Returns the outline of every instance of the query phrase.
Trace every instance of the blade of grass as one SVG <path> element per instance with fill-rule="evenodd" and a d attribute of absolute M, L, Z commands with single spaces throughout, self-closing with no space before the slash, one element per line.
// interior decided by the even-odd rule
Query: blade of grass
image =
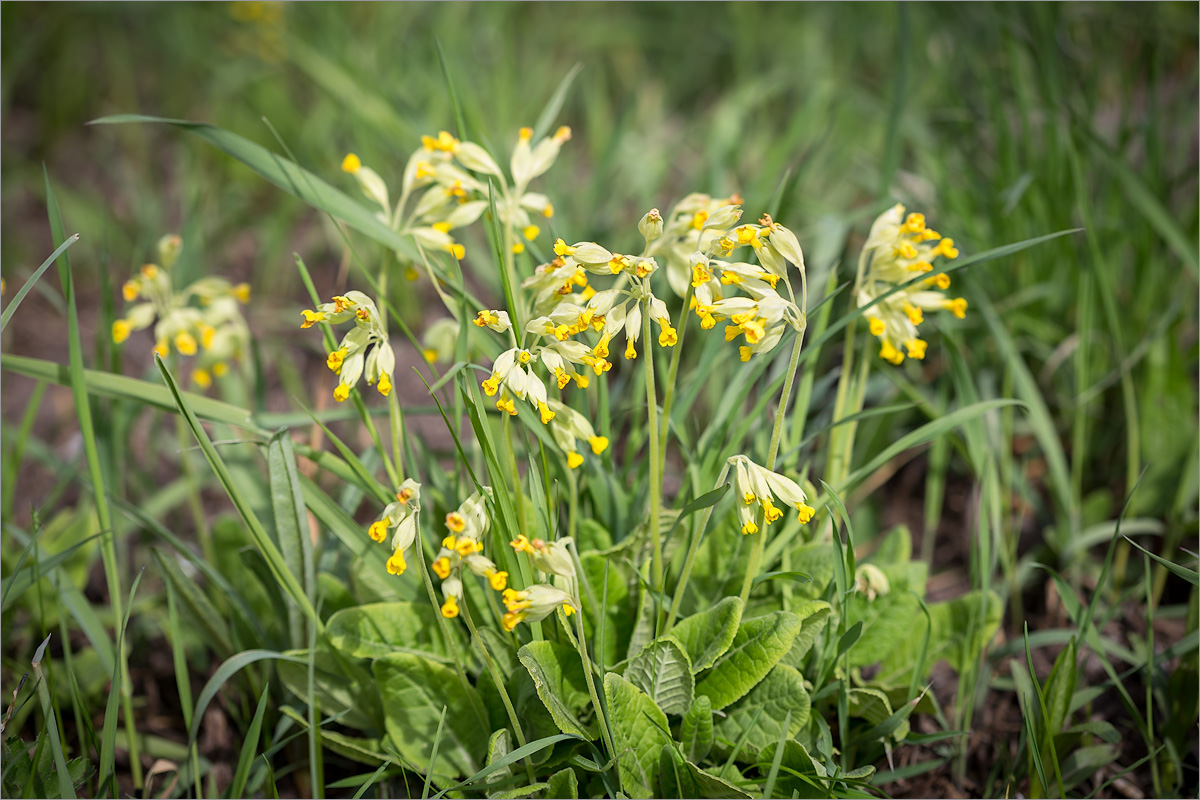
<path fill-rule="evenodd" d="M 13 297 L 0 316 L 0 333 L 6 328 L 9 321 L 25 297 L 49 267 L 70 247 L 79 240 L 79 234 L 76 233 L 66 239 L 42 264 L 26 281 Z"/>
<path fill-rule="evenodd" d="M 101 747 L 97 778 L 99 786 L 103 786 L 111 774 L 111 790 L 113 798 L 119 796 L 114 768 L 118 711 L 117 706 L 127 664 L 125 659 L 118 659 L 109 693 L 101 735 Z M 116 642 L 116 652 L 124 652 L 126 632 L 134 598 L 144 569 L 134 578 Z M 136 747 L 131 740 L 127 739 L 131 758 L 137 752 Z"/>
<path fill-rule="evenodd" d="M 269 686 L 266 686 L 260 696 L 256 711 L 245 734 L 233 780 L 229 792 L 229 797 L 235 798 L 242 797 L 251 766 L 256 759 L 255 753 L 258 744 L 269 695 Z"/>
<path fill-rule="evenodd" d="M 49 742 L 53 756 L 60 797 L 74 799 L 76 796 L 67 765 L 59 733 L 58 723 L 45 676 L 41 666 L 43 655 L 52 636 L 48 635 L 37 649 L 32 660 L 32 664 L 35 675 L 35 680 L 47 731 Z"/>

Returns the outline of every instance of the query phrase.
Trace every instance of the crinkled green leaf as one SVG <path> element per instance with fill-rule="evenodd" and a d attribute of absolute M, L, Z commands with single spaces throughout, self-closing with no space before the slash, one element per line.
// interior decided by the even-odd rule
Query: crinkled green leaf
<path fill-rule="evenodd" d="M 660 753 L 664 745 L 671 745 L 672 741 L 665 731 L 669 730 L 666 716 L 645 693 L 619 675 L 607 673 L 603 681 L 622 790 L 632 799 L 659 797 L 658 769 Z"/>
<path fill-rule="evenodd" d="M 911 637 L 918 618 L 924 619 L 917 598 L 908 592 L 894 591 L 870 601 L 864 593 L 855 593 L 846 602 L 846 618 L 848 627 L 860 622 L 863 626 L 859 639 L 849 651 L 849 662 L 851 666 L 867 666 L 879 662 L 904 640 Z"/>
<path fill-rule="evenodd" d="M 703 695 L 695 698 L 691 706 L 683 717 L 680 730 L 680 737 L 684 756 L 694 763 L 702 761 L 708 754 L 714 742 L 714 726 L 711 701 L 708 697 Z"/>
<path fill-rule="evenodd" d="M 768 615 L 743 622 L 734 638 L 730 648 L 714 665 L 712 669 L 696 687 L 696 694 L 709 696 L 714 709 L 721 709 L 746 695 L 779 661 L 789 650 L 802 625 L 802 618 L 783 610 Z"/>
<path fill-rule="evenodd" d="M 629 663 L 624 674 L 626 678 L 645 692 L 667 714 L 684 714 L 691 705 L 694 691 L 694 681 L 691 662 L 681 643 L 672 636 L 665 635 L 647 644 Z"/>
<path fill-rule="evenodd" d="M 681 620 L 669 632 L 680 643 L 691 660 L 693 675 L 710 667 L 727 651 L 735 638 L 743 609 L 742 601 L 737 597 L 726 597 L 711 608 Z"/>
<path fill-rule="evenodd" d="M 544 641 L 528 643 L 521 648 L 517 655 L 533 680 L 538 695 L 561 732 L 578 735 L 590 739 L 596 739 L 598 730 L 594 717 L 584 724 L 579 717 L 581 712 L 592 706 L 581 661 L 578 652 L 571 647 Z"/>
<path fill-rule="evenodd" d="M 813 600 L 799 604 L 789 610 L 802 618 L 802 625 L 788 652 L 781 661 L 794 667 L 800 668 L 802 662 L 817 638 L 826 627 L 829 621 L 832 611 L 828 602 L 817 600 Z"/>
<path fill-rule="evenodd" d="M 738 757 L 740 761 L 752 763 L 764 747 L 783 738 L 794 738 L 808 722 L 810 715 L 810 699 L 799 671 L 785 664 L 777 664 L 751 692 L 726 710 L 726 715 L 715 723 L 716 740 L 727 742 L 725 750 L 749 731 Z M 790 711 L 790 718 L 786 735 L 782 729 Z"/>
<path fill-rule="evenodd" d="M 381 697 L 388 737 L 401 755 L 422 771 L 430 770 L 430 754 L 444 708 L 446 713 L 433 772 L 447 776 L 469 775 L 477 771 L 485 756 L 489 734 L 474 711 L 479 702 L 466 694 L 476 690 L 464 686 L 453 669 L 424 656 L 408 653 L 396 653 L 374 660 L 373 667 Z"/>
<path fill-rule="evenodd" d="M 578 800 L 578 779 L 573 768 L 567 767 L 555 773 L 548 779 L 544 797 L 559 800 Z"/>
<path fill-rule="evenodd" d="M 349 656 L 360 658 L 378 658 L 397 652 L 412 652 L 448 663 L 452 659 L 433 608 L 429 602 L 388 602 L 363 605 L 345 609 L 334 614 L 329 620 L 327 634 L 332 645 Z"/>

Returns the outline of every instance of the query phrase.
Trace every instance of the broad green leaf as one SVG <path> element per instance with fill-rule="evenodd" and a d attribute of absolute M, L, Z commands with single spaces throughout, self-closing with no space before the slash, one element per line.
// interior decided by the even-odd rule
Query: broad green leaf
<path fill-rule="evenodd" d="M 728 650 L 736 635 L 743 608 L 742 601 L 736 597 L 726 597 L 710 609 L 681 620 L 669 632 L 679 642 L 691 660 L 693 675 L 710 667 Z"/>
<path fill-rule="evenodd" d="M 313 693 L 319 710 L 329 716 L 339 715 L 339 722 L 346 726 L 371 733 L 380 732 L 383 728 L 383 707 L 378 689 L 368 673 L 358 668 L 358 680 L 347 674 L 346 666 L 349 659 L 340 658 L 327 647 L 319 645 L 315 657 Z M 286 653 L 293 660 L 277 664 L 277 672 L 283 685 L 304 703 L 308 695 L 308 650 L 291 650 Z"/>
<path fill-rule="evenodd" d="M 598 728 L 594 717 L 584 724 L 579 718 L 581 713 L 592 706 L 579 654 L 573 648 L 544 641 L 535 641 L 525 645 L 518 651 L 518 657 L 530 675 L 539 697 L 561 732 L 594 739 L 598 736 Z"/>
<path fill-rule="evenodd" d="M 744 696 L 770 671 L 789 650 L 802 625 L 802 618 L 787 611 L 778 611 L 766 616 L 746 621 L 739 628 L 728 651 L 715 663 L 712 669 L 696 687 L 696 695 L 709 695 L 714 709 L 722 709 Z"/>
<path fill-rule="evenodd" d="M 511 749 L 511 740 L 512 736 L 508 728 L 502 728 L 493 732 L 488 742 L 486 765 L 490 766 L 507 756 Z M 486 784 L 492 784 L 507 780 L 513 776 L 511 764 L 498 767 L 484 779 Z"/>
<path fill-rule="evenodd" d="M 911 635 L 918 617 L 923 618 L 916 595 L 903 591 L 893 591 L 869 601 L 863 593 L 855 593 L 845 603 L 847 625 L 851 626 L 860 622 L 864 625 L 859 639 L 849 651 L 849 666 L 866 666 L 877 663 L 886 657 L 892 650 Z"/>
<path fill-rule="evenodd" d="M 578 800 L 579 792 L 578 778 L 573 768 L 567 767 L 551 775 L 547 781 L 547 786 L 544 797 L 560 800 Z"/>
<path fill-rule="evenodd" d="M 371 766 L 387 762 L 393 758 L 384 752 L 383 742 L 379 739 L 354 737 L 326 728 L 321 729 L 321 745 L 350 760 Z M 306 729 L 310 726 L 307 717 L 288 705 L 284 705 L 280 709 L 283 713 Z"/>
<path fill-rule="evenodd" d="M 449 663 L 452 657 L 441 632 L 434 608 L 427 602 L 388 602 L 363 605 L 345 609 L 334 614 L 329 620 L 327 632 L 332 645 L 347 655 L 357 658 L 379 658 L 398 652 L 408 652 L 426 656 L 438 661 Z"/>
<path fill-rule="evenodd" d="M 426 657 L 407 653 L 396 653 L 374 660 L 373 666 L 382 702 L 388 736 L 401 755 L 422 771 L 431 771 L 447 776 L 470 775 L 480 767 L 486 752 L 489 731 L 481 725 L 474 709 L 479 704 L 465 693 L 475 689 L 464 686 L 453 670 Z M 443 709 L 447 712 L 435 763 L 431 768 L 430 755 Z"/>
<path fill-rule="evenodd" d="M 802 618 L 801 628 L 796 636 L 790 649 L 781 662 L 799 668 L 803 660 L 820 634 L 827 627 L 832 611 L 830 604 L 824 601 L 816 600 L 810 600 L 792 608 L 790 612 Z"/>
<path fill-rule="evenodd" d="M 791 550 L 790 565 L 792 570 L 806 573 L 812 577 L 811 583 L 797 583 L 792 586 L 793 594 L 801 598 L 812 600 L 818 599 L 824 592 L 826 586 L 834 579 L 834 549 L 830 541 L 816 541 L 795 547 Z"/>
<path fill-rule="evenodd" d="M 1075 639 L 1073 637 L 1059 654 L 1049 675 L 1045 687 L 1045 699 L 1049 718 L 1046 722 L 1045 735 L 1054 736 L 1062 732 L 1068 717 L 1069 705 L 1075 689 L 1077 664 Z"/>
<path fill-rule="evenodd" d="M 954 600 L 928 605 L 932 625 L 928 650 L 925 660 L 925 671 L 930 670 L 938 661 L 945 659 L 957 672 L 962 672 L 966 664 L 973 661 L 995 634 L 1003 614 L 1003 606 L 999 596 L 992 592 L 988 592 L 986 619 L 974 621 L 974 636 L 970 636 L 972 616 L 977 615 L 981 600 L 979 591 L 975 590 Z M 907 633 L 882 661 L 878 675 L 873 682 L 884 687 L 907 686 L 919 654 L 925 632 L 928 626 L 924 614 L 918 613 Z"/>
<path fill-rule="evenodd" d="M 631 799 L 660 797 L 658 775 L 659 759 L 662 747 L 672 745 L 667 718 L 648 696 L 631 683 L 615 673 L 607 673 L 604 679 L 604 689 L 622 789 Z"/>
<path fill-rule="evenodd" d="M 625 672 L 625 678 L 641 689 L 667 714 L 684 714 L 691 705 L 694 691 L 694 680 L 690 660 L 682 645 L 673 636 L 667 635 L 650 642 L 630 660 Z"/>
<path fill-rule="evenodd" d="M 811 756 L 806 748 L 800 742 L 790 739 L 783 742 L 784 751 L 780 760 L 781 766 L 775 787 L 776 797 L 823 798 L 838 795 L 830 795 L 824 788 L 828 783 L 828 772 L 822 764 Z M 757 762 L 765 772 L 774 761 L 779 742 L 775 740 L 760 751 Z"/>
<path fill-rule="evenodd" d="M 706 695 L 697 696 L 681 721 L 680 736 L 684 756 L 693 763 L 703 761 L 711 749 L 714 741 L 714 726 L 711 701 Z"/>
<path fill-rule="evenodd" d="M 715 734 L 718 739 L 727 742 L 726 749 L 749 731 L 738 757 L 740 761 L 753 763 L 760 751 L 772 742 L 795 737 L 808 722 L 810 714 L 810 699 L 799 671 L 784 664 L 777 664 L 751 692 L 726 710 L 726 716 L 715 723 Z M 788 728 L 785 733 L 783 726 L 788 719 Z"/>
<path fill-rule="evenodd" d="M 315 573 L 311 540 L 301 487 L 299 481 L 295 457 L 289 432 L 285 430 L 274 434 L 268 445 L 268 475 L 277 542 L 285 563 L 304 591 L 311 604 L 315 599 Z M 298 607 L 288 606 L 290 641 L 296 644 L 306 642 L 305 620 Z"/>
<path fill-rule="evenodd" d="M 661 788 L 660 798 L 749 798 L 750 795 L 728 782 L 702 770 L 679 753 L 674 744 L 666 744 L 660 749 L 659 765 Z"/>

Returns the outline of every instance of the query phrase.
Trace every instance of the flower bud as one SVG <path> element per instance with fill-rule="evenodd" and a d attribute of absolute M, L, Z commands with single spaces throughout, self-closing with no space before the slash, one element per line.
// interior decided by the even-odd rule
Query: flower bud
<path fill-rule="evenodd" d="M 639 231 L 645 240 L 647 244 L 661 237 L 664 225 L 661 214 L 657 208 L 649 210 L 639 223 Z"/>
<path fill-rule="evenodd" d="M 158 262 L 164 269 L 169 269 L 177 260 L 182 249 L 183 243 L 182 238 L 176 234 L 168 234 L 160 238 L 157 244 Z"/>

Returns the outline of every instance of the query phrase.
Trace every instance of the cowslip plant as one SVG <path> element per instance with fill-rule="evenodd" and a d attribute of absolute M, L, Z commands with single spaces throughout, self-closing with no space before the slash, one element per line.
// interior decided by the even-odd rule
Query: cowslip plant
<path fill-rule="evenodd" d="M 308 727 L 310 770 L 319 776 L 323 748 L 395 776 L 416 772 L 441 793 L 629 797 L 846 794 L 862 791 L 876 763 L 905 741 L 914 711 L 941 714 L 926 684 L 937 661 L 969 673 L 999 624 L 1000 600 L 986 589 L 936 604 L 924 601 L 926 572 L 905 529 L 867 533 L 876 546 L 863 558 L 841 498 L 904 448 L 933 438 L 1005 401 L 974 403 L 912 432 L 852 470 L 856 427 L 873 353 L 855 337 L 859 317 L 886 346 L 925 356 L 915 311 L 965 312 L 965 302 L 941 294 L 955 266 L 932 267 L 959 256 L 953 242 L 929 231 L 921 215 L 893 207 L 871 227 L 844 315 L 809 314 L 840 299 L 834 277 L 812 305 L 801 238 L 770 211 L 743 222 L 743 197 L 695 193 L 667 210 L 630 213 L 627 239 L 602 242 L 553 229 L 551 199 L 528 188 L 551 167 L 569 132 L 547 137 L 521 130 L 505 171 L 484 147 L 446 133 L 425 138 L 406 164 L 395 204 L 381 175 L 350 156 L 342 164 L 374 208 L 366 209 L 327 185 L 312 201 L 384 245 L 375 265 L 357 264 L 368 286 L 319 295 L 301 258 L 296 259 L 313 299 L 300 324 L 320 331 L 338 402 L 354 399 L 356 417 L 374 447 L 359 454 L 312 413 L 338 452 L 295 446 L 322 468 L 319 480 L 298 479 L 272 436 L 272 494 L 288 484 L 328 538 L 315 581 L 255 584 L 279 604 L 308 586 L 312 627 L 268 625 L 264 633 L 283 653 L 276 672 L 308 714 L 283 705 L 283 713 Z M 429 413 L 399 400 L 405 356 L 388 328 L 401 329 L 429 376 L 429 395 L 455 446 L 437 451 L 408 416 Z M 814 403 L 810 363 L 805 338 L 825 340 L 845 328 L 839 380 L 826 426 L 799 444 Z M 392 273 L 424 270 L 446 313 L 423 329 L 397 314 L 386 290 Z M 359 383 L 363 377 L 387 402 L 390 426 L 381 432 Z M 248 501 L 234 497 L 257 543 L 273 559 Z M 471 285 L 497 286 L 504 298 L 476 299 Z M 489 237 L 492 251 L 470 246 L 476 227 Z M 272 507 L 280 530 L 291 512 L 286 503 Z M 822 448 L 828 463 L 819 482 L 813 466 Z M 205 454 L 221 475 L 228 473 L 212 446 Z M 552 230 L 543 251 L 535 217 Z"/>

